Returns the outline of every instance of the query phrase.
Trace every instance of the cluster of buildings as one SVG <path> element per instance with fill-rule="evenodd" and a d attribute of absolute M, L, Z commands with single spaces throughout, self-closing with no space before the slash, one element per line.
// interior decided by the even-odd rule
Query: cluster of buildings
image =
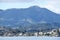
<path fill-rule="evenodd" d="M 10 31 L 3 28 L 0 28 L 0 36 L 47 36 L 56 37 L 60 37 L 60 28 L 58 29 L 54 29 L 48 32 L 41 32 L 43 31 L 35 32 L 17 32 L 16 30 L 12 30 L 12 32 L 10 29 Z"/>
<path fill-rule="evenodd" d="M 27 32 L 23 34 L 24 33 L 19 33 L 16 35 L 21 36 L 46 36 L 55 37 L 59 37 L 60 35 L 60 29 L 53 29 L 52 31 L 48 32 L 33 32 L 29 33 Z"/>

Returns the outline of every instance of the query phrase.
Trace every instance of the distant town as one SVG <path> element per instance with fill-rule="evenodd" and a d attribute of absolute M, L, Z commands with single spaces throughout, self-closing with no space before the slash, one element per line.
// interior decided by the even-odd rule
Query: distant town
<path fill-rule="evenodd" d="M 5 26 L 2 27 L 1 25 L 0 30 L 0 36 L 2 36 L 6 37 L 7 35 L 7 37 L 20 36 L 46 36 L 50 37 L 48 36 L 53 37 L 60 37 L 60 28 L 56 29 L 53 29 L 49 31 L 43 31 L 43 29 L 41 30 L 27 30 L 29 31 L 24 30 L 20 30 L 20 28 L 18 29 L 19 28 L 15 28 L 3 27 Z"/>

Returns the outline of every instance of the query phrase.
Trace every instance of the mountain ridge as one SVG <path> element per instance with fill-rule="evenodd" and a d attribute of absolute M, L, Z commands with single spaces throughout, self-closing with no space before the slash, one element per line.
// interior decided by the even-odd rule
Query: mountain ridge
<path fill-rule="evenodd" d="M 60 23 L 60 19 L 58 18 L 60 18 L 60 14 L 57 14 L 45 8 L 41 8 L 37 6 L 31 6 L 33 7 L 26 8 L 22 9 L 24 8 L 18 9 L 16 9 L 16 8 L 4 10 L 0 10 L 0 25 L 17 25 L 15 24 L 21 22 L 22 19 L 29 19 L 29 21 L 36 23 L 41 22 L 39 21 L 44 21 L 48 23 L 52 23 L 55 22 Z M 19 25 L 20 25 L 20 24 L 19 23 Z"/>

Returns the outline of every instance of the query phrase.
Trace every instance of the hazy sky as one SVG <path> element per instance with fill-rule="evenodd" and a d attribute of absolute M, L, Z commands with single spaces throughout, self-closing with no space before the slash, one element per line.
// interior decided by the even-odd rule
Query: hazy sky
<path fill-rule="evenodd" d="M 0 0 L 0 9 L 4 9 L 5 11 L 5 9 L 16 8 L 25 8 L 36 5 L 42 7 L 46 8 L 54 12 L 59 13 L 60 13 L 60 0 Z"/>

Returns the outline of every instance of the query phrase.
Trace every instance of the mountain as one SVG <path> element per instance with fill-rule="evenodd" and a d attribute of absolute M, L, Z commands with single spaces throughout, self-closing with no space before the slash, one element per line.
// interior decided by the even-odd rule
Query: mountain
<path fill-rule="evenodd" d="M 22 25 L 30 25 L 40 23 L 45 23 L 43 22 L 47 23 L 51 23 L 51 24 L 55 23 L 60 23 L 60 14 L 55 13 L 45 8 L 41 8 L 37 6 L 32 6 L 28 8 L 26 8 L 22 9 L 24 8 L 18 9 L 14 8 L 5 10 L 1 10 L 0 8 L 0 26 L 15 26 L 19 25 L 17 26 Z M 59 25 L 60 25 L 60 24 L 59 24 Z"/>

